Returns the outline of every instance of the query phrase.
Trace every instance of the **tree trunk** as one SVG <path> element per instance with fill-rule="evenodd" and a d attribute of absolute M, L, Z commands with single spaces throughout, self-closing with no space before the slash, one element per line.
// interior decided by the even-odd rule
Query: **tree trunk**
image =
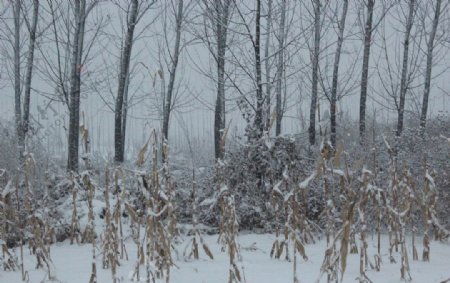
<path fill-rule="evenodd" d="M 217 54 L 217 93 L 214 122 L 214 134 L 215 156 L 216 159 L 222 159 L 224 155 L 224 143 L 222 142 L 225 126 L 225 58 L 227 38 L 227 33 L 229 13 L 229 6 L 231 2 L 228 0 L 223 1 L 218 1 L 214 2 L 216 15 L 213 17 L 216 24 Z"/>
<path fill-rule="evenodd" d="M 365 24 L 364 33 L 364 42 L 363 61 L 361 82 L 360 103 L 360 119 L 359 124 L 360 140 L 361 144 L 365 144 L 365 133 L 366 123 L 365 119 L 367 94 L 368 80 L 368 72 L 370 55 L 371 39 L 372 32 L 373 12 L 374 8 L 375 0 L 368 0 L 367 11 L 367 19 Z"/>
<path fill-rule="evenodd" d="M 318 94 L 318 75 L 319 63 L 320 41 L 320 0 L 315 0 L 314 3 L 314 49 L 312 59 L 312 89 L 311 98 L 310 113 L 309 136 L 309 141 L 311 145 L 315 145 L 315 139 L 316 131 L 315 127 L 316 113 Z"/>
<path fill-rule="evenodd" d="M 409 12 L 407 21 L 406 25 L 405 36 L 403 46 L 403 57 L 401 78 L 400 87 L 399 104 L 398 113 L 397 130 L 396 135 L 400 136 L 403 130 L 404 116 L 405 100 L 409 82 L 407 82 L 408 69 L 409 43 L 410 35 L 413 23 L 415 4 L 415 0 L 409 0 Z"/>
<path fill-rule="evenodd" d="M 183 0 L 178 0 L 178 9 L 176 15 L 176 31 L 175 29 L 176 35 L 175 41 L 174 52 L 172 58 L 172 64 L 169 73 L 169 81 L 167 95 L 164 97 L 166 98 L 164 107 L 163 120 L 163 137 L 165 142 L 169 141 L 168 140 L 169 126 L 170 116 L 172 108 L 172 100 L 174 89 L 177 68 L 179 59 L 180 51 L 181 30 L 182 26 L 183 16 Z"/>
<path fill-rule="evenodd" d="M 268 0 L 268 6 L 266 26 L 266 38 L 264 55 L 265 61 L 266 88 L 265 103 L 265 117 L 266 115 L 265 124 L 265 130 L 269 131 L 271 115 L 271 89 L 270 72 L 269 55 L 270 39 L 271 35 L 272 15 L 272 0 Z"/>
<path fill-rule="evenodd" d="M 281 125 L 283 116 L 282 101 L 282 85 L 284 70 L 284 54 L 285 24 L 286 10 L 287 0 L 283 0 L 281 4 L 281 14 L 279 32 L 279 36 L 278 59 L 277 65 L 276 84 L 276 127 L 275 132 L 278 137 L 281 133 Z"/>
<path fill-rule="evenodd" d="M 261 62 L 260 45 L 260 31 L 261 23 L 260 25 L 261 13 L 261 0 L 257 0 L 256 13 L 255 36 L 254 48 L 255 54 L 256 78 L 256 103 L 255 124 L 256 138 L 260 138 L 262 135 L 264 129 L 263 124 L 263 104 L 264 102 L 262 84 Z"/>
<path fill-rule="evenodd" d="M 441 4 L 442 0 L 436 0 L 436 5 L 435 12 L 432 29 L 429 38 L 427 45 L 427 57 L 425 78 L 424 91 L 422 107 L 420 122 L 420 131 L 423 136 L 425 131 L 427 115 L 428 105 L 430 90 L 431 78 L 433 58 L 434 41 L 435 39 L 441 11 Z"/>
<path fill-rule="evenodd" d="M 115 147 L 115 162 L 120 163 L 124 161 L 124 155 L 125 127 L 123 127 L 122 123 L 126 122 L 126 118 L 122 116 L 127 113 L 123 111 L 125 102 L 124 99 L 128 86 L 127 81 L 129 74 L 129 69 L 134 36 L 134 29 L 136 24 L 138 9 L 138 0 L 132 0 L 129 18 L 127 18 L 127 32 L 121 56 L 121 64 L 120 69 L 118 89 L 115 108 L 115 131 L 114 135 Z"/>
<path fill-rule="evenodd" d="M 36 32 L 38 19 L 39 7 L 39 0 L 33 0 L 33 13 L 32 20 L 29 32 L 30 32 L 29 39 L 29 47 L 28 52 L 26 76 L 25 81 L 24 102 L 23 116 L 22 127 L 24 138 L 29 130 L 30 104 L 31 91 L 32 73 L 33 69 L 34 55 L 36 36 Z"/>
<path fill-rule="evenodd" d="M 16 129 L 18 141 L 18 147 L 19 166 L 23 166 L 23 156 L 25 144 L 25 138 L 23 130 L 22 117 L 21 95 L 20 74 L 20 9 L 21 1 L 16 1 L 13 7 L 14 19 L 14 83 L 15 107 L 15 119 Z"/>
<path fill-rule="evenodd" d="M 125 143 L 126 133 L 127 123 L 128 103 L 128 94 L 129 88 L 130 72 L 128 72 L 128 73 L 125 85 L 125 89 L 123 106 L 122 122 L 122 152 L 125 152 Z"/>
<path fill-rule="evenodd" d="M 348 8 L 348 0 L 344 0 L 342 13 L 341 18 L 339 24 L 339 29 L 338 38 L 335 56 L 334 62 L 333 73 L 331 94 L 330 105 L 330 127 L 331 135 L 330 133 L 331 142 L 334 148 L 336 145 L 336 132 L 337 132 L 336 113 L 337 93 L 338 83 L 339 70 L 341 51 L 344 39 L 344 35 L 345 25 Z"/>
<path fill-rule="evenodd" d="M 86 0 L 77 0 L 75 3 L 75 14 L 74 12 L 76 23 L 75 30 L 73 35 L 71 73 L 70 85 L 71 85 L 69 96 L 69 124 L 68 147 L 68 157 L 67 170 L 77 172 L 78 170 L 79 135 L 79 122 L 80 100 L 81 73 L 82 65 L 82 58 L 84 38 L 84 30 L 86 15 Z"/>

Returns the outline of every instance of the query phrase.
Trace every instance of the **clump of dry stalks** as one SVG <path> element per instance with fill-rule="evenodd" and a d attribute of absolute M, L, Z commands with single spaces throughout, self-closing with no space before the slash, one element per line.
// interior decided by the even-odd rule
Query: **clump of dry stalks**
<path fill-rule="evenodd" d="M 219 190 L 216 201 L 220 209 L 220 222 L 219 226 L 220 234 L 219 232 L 218 242 L 222 244 L 222 251 L 228 251 L 229 262 L 228 283 L 239 282 L 245 281 L 243 270 L 239 267 L 237 262 L 241 260 L 240 247 L 237 241 L 239 226 L 238 218 L 235 207 L 234 196 L 225 183 L 225 171 L 224 173 L 225 164 L 219 159 L 216 166 L 216 173 L 217 183 L 219 187 Z"/>
<path fill-rule="evenodd" d="M 406 242 L 406 235 L 407 223 L 411 223 L 413 260 L 418 260 L 415 233 L 418 231 L 413 218 L 421 209 L 425 224 L 423 260 L 429 260 L 429 250 L 430 230 L 434 231 L 435 238 L 441 240 L 447 238 L 450 233 L 438 222 L 435 211 L 437 195 L 433 179 L 427 170 L 425 174 L 424 188 L 420 194 L 416 189 L 414 179 L 409 169 L 399 173 L 394 151 L 385 140 L 386 146 L 390 155 L 389 171 L 389 184 L 386 189 L 375 186 L 372 181 L 373 173 L 363 167 L 359 176 L 354 175 L 357 170 L 350 171 L 345 158 L 344 170 L 339 169 L 342 149 L 330 150 L 323 146 L 318 168 L 314 173 L 299 185 L 305 188 L 312 180 L 322 176 L 324 187 L 324 196 L 326 204 L 322 214 L 327 242 L 327 247 L 318 280 L 319 283 L 323 275 L 327 273 L 327 282 L 339 282 L 345 272 L 348 252 L 359 253 L 360 271 L 358 282 L 372 282 L 367 275 L 366 271 L 370 268 L 380 272 L 381 266 L 381 232 L 383 225 L 387 226 L 389 233 L 389 257 L 391 262 L 395 262 L 394 252 L 399 252 L 400 262 L 400 278 L 407 281 L 411 280 L 408 252 Z M 368 245 L 367 240 L 367 222 L 370 217 L 376 220 L 377 246 L 377 253 L 374 257 L 374 264 L 369 259 L 367 249 Z M 334 195 L 335 180 L 336 175 L 339 179 L 339 198 Z M 336 218 L 335 204 L 333 200 L 339 199 L 340 220 Z M 341 228 L 337 230 L 335 226 L 342 222 Z M 338 251 L 337 244 L 340 238 L 340 247 Z M 357 244 L 357 235 L 359 239 L 359 248 Z M 326 153 L 333 152 L 332 156 Z"/>
<path fill-rule="evenodd" d="M 183 255 L 186 259 L 194 258 L 195 260 L 199 260 L 199 245 L 201 245 L 205 253 L 210 259 L 214 259 L 214 257 L 208 246 L 205 242 L 198 228 L 197 209 L 197 199 L 195 175 L 195 169 L 193 169 L 192 176 L 192 190 L 191 194 L 192 208 L 192 228 L 190 232 L 192 236 L 184 250 Z"/>
<path fill-rule="evenodd" d="M 324 189 L 324 198 L 326 203 L 320 217 L 324 220 L 325 226 L 325 233 L 327 246 L 317 282 L 326 274 L 327 282 L 339 282 L 343 277 L 345 271 L 352 226 L 355 203 L 355 193 L 350 189 L 348 169 L 344 172 L 339 169 L 343 148 L 341 145 L 336 152 L 329 142 L 324 142 L 322 146 L 317 176 L 321 176 Z M 335 177 L 339 176 L 340 199 L 347 202 L 341 213 L 341 219 L 338 219 L 339 214 L 335 205 L 334 199 L 335 191 Z M 341 220 L 343 224 L 340 230 L 336 231 L 336 225 Z M 339 240 L 341 245 L 338 251 L 337 244 Z"/>
<path fill-rule="evenodd" d="M 73 172 L 69 173 L 69 191 L 71 192 L 72 198 L 72 214 L 70 228 L 70 243 L 71 245 L 76 241 L 79 245 L 81 236 L 79 218 L 77 206 L 78 204 L 78 200 L 79 184 L 77 179 Z"/>
<path fill-rule="evenodd" d="M 84 188 L 86 191 L 87 196 L 86 198 L 88 209 L 88 222 L 82 237 L 82 243 L 91 243 L 92 247 L 92 263 L 91 274 L 89 283 L 97 283 L 96 253 L 96 244 L 95 221 L 95 216 L 94 211 L 93 202 L 95 195 L 96 188 L 91 179 L 89 172 L 84 172 L 81 176 Z"/>
<path fill-rule="evenodd" d="M 31 236 L 28 240 L 30 249 L 35 256 L 37 261 L 36 268 L 44 268 L 44 264 L 47 271 L 48 278 L 52 280 L 51 267 L 52 261 L 51 263 L 49 244 L 46 239 L 47 235 L 51 231 L 42 219 L 42 214 L 40 218 L 36 212 L 36 208 L 34 205 L 31 179 L 33 179 L 35 163 L 33 156 L 30 154 L 26 154 L 25 159 L 25 196 L 24 205 L 26 212 L 26 214 L 30 216 L 25 225 L 31 229 Z"/>
<path fill-rule="evenodd" d="M 0 197 L 0 244 L 1 248 L 0 261 L 2 267 L 4 271 L 14 271 L 19 268 L 18 259 L 13 252 L 9 249 L 8 245 L 7 240 L 13 233 L 14 225 L 16 217 L 15 208 L 13 202 L 14 195 L 14 191 L 12 181 L 8 178 L 6 170 L 0 170 L 0 174 L 1 180 L 5 183 L 0 185 L 2 185 Z"/>
<path fill-rule="evenodd" d="M 116 275 L 117 267 L 119 264 L 118 253 L 119 255 L 119 239 L 117 226 L 115 224 L 111 211 L 110 196 L 110 192 L 109 171 L 110 170 L 106 169 L 105 176 L 105 187 L 104 191 L 105 205 L 105 211 L 104 215 L 105 223 L 105 229 L 102 236 L 102 252 L 103 250 L 102 266 L 104 269 L 111 268 L 112 277 L 114 283 L 117 281 Z"/>
<path fill-rule="evenodd" d="M 173 202 L 173 188 L 170 179 L 166 179 L 169 173 L 165 176 L 166 178 L 164 186 L 162 180 L 158 166 L 158 162 L 157 139 L 155 134 L 155 140 L 153 144 L 152 167 L 150 174 L 143 179 L 144 193 L 143 191 L 145 208 L 144 212 L 145 230 L 145 234 L 144 238 L 146 250 L 146 261 L 147 283 L 158 279 L 165 278 L 168 283 L 170 280 L 170 269 L 173 264 L 172 255 L 173 246 L 172 241 L 175 236 L 176 221 Z M 168 158 L 168 148 L 165 148 L 165 153 Z M 165 170 L 169 170 L 167 165 Z"/>
<path fill-rule="evenodd" d="M 275 197 L 277 197 L 281 200 L 285 215 L 285 221 L 283 229 L 284 239 L 280 240 L 276 239 L 272 246 L 270 256 L 279 259 L 285 251 L 285 259 L 289 261 L 291 260 L 289 251 L 290 245 L 292 248 L 293 280 L 294 283 L 300 282 L 297 276 L 297 252 L 301 255 L 304 260 L 308 260 L 305 250 L 304 242 L 308 239 L 313 240 L 306 217 L 306 206 L 301 204 L 299 201 L 299 195 L 302 195 L 302 199 L 304 199 L 306 186 L 297 184 L 296 180 L 290 175 L 292 174 L 291 161 L 283 172 L 283 180 L 279 181 L 274 187 L 272 193 L 272 204 L 275 209 L 281 207 L 276 205 Z"/>

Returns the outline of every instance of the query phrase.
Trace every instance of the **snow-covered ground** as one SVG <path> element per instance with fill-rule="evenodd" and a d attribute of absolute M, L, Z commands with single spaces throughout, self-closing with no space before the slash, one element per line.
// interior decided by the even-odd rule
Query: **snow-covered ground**
<path fill-rule="evenodd" d="M 268 234 L 261 235 L 253 234 L 241 234 L 239 238 L 243 260 L 240 264 L 244 271 L 246 283 L 264 283 L 293 282 L 292 262 L 281 260 L 271 259 L 269 255 L 275 236 Z M 227 254 L 220 251 L 220 247 L 217 243 L 217 236 L 203 236 L 214 254 L 215 260 L 210 260 L 201 252 L 202 259 L 186 261 L 181 258 L 176 260 L 176 267 L 171 268 L 171 283 L 204 283 L 227 282 L 228 278 L 228 263 Z M 71 245 L 67 242 L 52 245 L 51 254 L 56 282 L 75 283 L 89 283 L 91 267 L 91 245 Z M 408 251 L 411 270 L 412 282 L 428 283 L 435 282 L 440 282 L 450 278 L 450 244 L 432 241 L 431 246 L 430 262 L 412 261 L 412 251 L 410 247 Z M 300 282 L 316 282 L 323 259 L 326 244 L 323 239 L 314 244 L 306 246 L 306 251 L 309 258 L 307 262 L 300 259 L 298 263 L 297 272 Z M 380 273 L 373 270 L 368 270 L 366 275 L 374 282 L 392 283 L 400 281 L 400 272 L 399 255 L 395 254 L 398 263 L 390 264 L 388 258 L 388 246 L 387 237 L 383 237 L 382 248 L 382 258 L 383 262 Z M 132 282 L 130 278 L 135 263 L 136 251 L 135 245 L 131 241 L 126 244 L 129 256 L 129 261 L 122 261 L 118 271 L 120 282 Z M 29 273 L 31 283 L 48 282 L 44 270 L 35 270 L 35 258 L 26 251 L 25 266 Z M 347 270 L 344 276 L 343 282 L 356 282 L 359 272 L 359 255 L 349 254 L 348 259 Z M 7 272 L 0 270 L 0 283 L 11 283 L 22 282 L 20 272 Z M 99 283 L 108 283 L 112 282 L 110 270 L 101 269 L 101 254 L 97 259 L 97 274 Z M 375 240 L 369 237 L 369 255 L 372 260 L 376 251 Z M 185 236 L 185 241 L 178 246 L 181 254 L 189 238 Z M 422 252 L 421 243 L 417 248 L 420 256 Z M 140 274 L 145 274 L 143 266 Z M 327 278 L 322 278 L 321 282 L 325 282 Z"/>

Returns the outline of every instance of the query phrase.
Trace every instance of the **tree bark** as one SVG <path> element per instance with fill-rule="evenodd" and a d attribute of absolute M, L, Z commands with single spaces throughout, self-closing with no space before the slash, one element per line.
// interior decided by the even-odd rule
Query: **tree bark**
<path fill-rule="evenodd" d="M 224 143 L 222 142 L 225 126 L 225 56 L 226 52 L 227 36 L 229 13 L 230 0 L 218 1 L 214 0 L 215 10 L 216 14 L 213 18 L 216 24 L 217 56 L 217 93 L 214 118 L 214 134 L 215 156 L 216 159 L 222 159 L 224 155 Z"/>
<path fill-rule="evenodd" d="M 21 94 L 22 84 L 21 79 L 20 48 L 20 19 L 21 1 L 16 1 L 13 7 L 14 19 L 14 83 L 15 105 L 15 119 L 17 136 L 18 152 L 19 167 L 22 168 L 24 164 L 24 158 L 26 135 L 28 131 L 29 127 L 30 97 L 34 54 L 38 16 L 39 3 L 38 0 L 33 0 L 33 12 L 31 24 L 28 26 L 29 34 L 29 44 L 28 48 L 25 79 L 24 86 L 24 98 L 22 102 Z"/>
<path fill-rule="evenodd" d="M 433 59 L 434 42 L 439 22 L 439 19 L 441 11 L 441 4 L 442 0 L 436 0 L 436 5 L 432 28 L 427 45 L 427 55 L 426 68 L 425 79 L 423 100 L 422 107 L 420 122 L 420 129 L 421 135 L 424 135 L 425 131 L 427 115 L 428 105 L 430 90 L 431 78 Z"/>
<path fill-rule="evenodd" d="M 277 64 L 276 85 L 276 127 L 275 131 L 277 136 L 281 135 L 281 130 L 283 114 L 282 103 L 282 86 L 284 70 L 284 51 L 285 45 L 284 47 L 285 31 L 285 24 L 286 10 L 287 0 L 283 0 L 281 3 L 281 11 L 279 33 L 278 60 Z"/>
<path fill-rule="evenodd" d="M 360 105 L 360 119 L 359 124 L 360 140 L 361 144 L 365 144 L 366 132 L 366 123 L 365 119 L 368 82 L 368 74 L 370 54 L 371 40 L 372 31 L 373 13 L 375 2 L 375 0 L 368 0 L 367 9 L 367 17 L 364 30 L 364 41 L 363 62 L 361 80 Z"/>
<path fill-rule="evenodd" d="M 309 136 L 309 141 L 311 145 L 315 145 L 315 139 L 316 131 L 315 127 L 316 113 L 318 94 L 318 73 L 319 63 L 320 41 L 320 0 L 315 0 L 314 3 L 314 47 L 312 59 L 312 89 L 311 98 L 310 113 Z"/>
<path fill-rule="evenodd" d="M 74 12 L 76 23 L 73 35 L 72 50 L 71 75 L 70 84 L 71 85 L 69 95 L 69 124 L 68 147 L 68 153 L 67 170 L 77 172 L 78 168 L 79 138 L 79 122 L 80 100 L 81 75 L 84 38 L 84 34 L 86 15 L 86 0 L 75 0 L 75 12 Z"/>
<path fill-rule="evenodd" d="M 266 38 L 264 55 L 265 61 L 265 68 L 266 84 L 265 107 L 265 114 L 266 118 L 265 123 L 265 130 L 269 131 L 271 115 L 271 89 L 270 72 L 269 55 L 270 39 L 271 35 L 272 17 L 272 0 L 268 0 L 268 6 L 266 26 Z"/>
<path fill-rule="evenodd" d="M 401 79 L 400 85 L 399 104 L 398 113 L 397 130 L 396 135 L 400 136 L 403 130 L 404 116 L 405 100 L 408 87 L 407 77 L 408 73 L 408 67 L 409 45 L 410 35 L 413 23 L 415 6 L 415 0 L 409 0 L 409 10 L 408 17 L 406 25 L 405 36 L 403 46 L 403 57 Z"/>
<path fill-rule="evenodd" d="M 23 118 L 22 125 L 23 123 L 23 130 L 25 137 L 29 129 L 30 106 L 32 74 L 33 70 L 34 54 L 36 37 L 36 33 L 39 11 L 39 0 L 33 0 L 33 13 L 32 20 L 29 32 L 30 32 L 29 37 L 29 45 L 27 62 L 27 66 L 25 81 L 24 101 Z"/>
<path fill-rule="evenodd" d="M 261 13 L 261 0 L 257 0 L 256 5 L 256 14 L 255 35 L 255 39 L 254 46 L 255 56 L 256 78 L 256 105 L 255 122 L 254 120 L 256 134 L 256 138 L 260 138 L 262 135 L 264 129 L 263 124 L 263 105 L 264 101 L 262 85 L 261 61 L 260 42 L 260 31 L 261 23 L 260 25 Z"/>
<path fill-rule="evenodd" d="M 344 39 L 344 35 L 345 25 L 348 8 L 348 0 L 343 0 L 343 8 L 341 18 L 339 22 L 339 27 L 338 38 L 335 56 L 333 70 L 332 86 L 331 90 L 330 107 L 330 130 L 331 132 L 330 137 L 333 147 L 337 146 L 336 145 L 337 130 L 336 113 L 337 93 L 338 83 L 339 69 L 341 52 Z"/>
<path fill-rule="evenodd" d="M 181 30 L 182 26 L 183 16 L 183 0 L 178 0 L 177 12 L 175 16 L 176 18 L 176 36 L 175 41 L 174 52 L 172 56 L 172 60 L 171 65 L 169 72 L 169 81 L 165 104 L 163 114 L 163 137 L 165 142 L 168 142 L 169 126 L 170 116 L 172 108 L 172 100 L 174 89 L 177 68 L 179 59 L 180 51 Z"/>
<path fill-rule="evenodd" d="M 126 123 L 126 118 L 122 116 L 127 113 L 124 110 L 124 104 L 126 103 L 124 100 L 128 86 L 127 81 L 129 74 L 130 61 L 134 37 L 134 29 L 137 21 L 138 5 L 138 0 L 132 0 L 130 14 L 127 20 L 127 32 L 121 56 L 121 62 L 118 88 L 115 107 L 115 132 L 114 136 L 115 146 L 115 162 L 120 163 L 124 161 L 124 153 L 125 131 L 126 127 L 121 124 Z"/>
<path fill-rule="evenodd" d="M 20 13 L 21 1 L 16 1 L 13 7 L 14 19 L 14 82 L 15 108 L 15 119 L 16 129 L 18 141 L 18 147 L 19 166 L 23 166 L 23 156 L 25 144 L 25 137 L 23 133 L 22 114 L 21 96 L 20 61 Z"/>

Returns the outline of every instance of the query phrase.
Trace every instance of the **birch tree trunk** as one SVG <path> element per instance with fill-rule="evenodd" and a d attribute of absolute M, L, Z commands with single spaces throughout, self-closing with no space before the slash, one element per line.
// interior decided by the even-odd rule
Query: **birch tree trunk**
<path fill-rule="evenodd" d="M 338 39 L 334 61 L 333 72 L 331 93 L 330 106 L 330 130 L 331 132 L 330 137 L 333 147 L 337 146 L 336 145 L 337 128 L 336 115 L 337 91 L 338 85 L 339 69 L 341 52 L 344 39 L 344 35 L 345 25 L 348 8 L 348 0 L 344 0 L 343 5 L 342 14 L 339 23 Z"/>
<path fill-rule="evenodd" d="M 126 119 L 126 109 L 124 112 L 124 107 L 126 108 L 125 96 L 128 91 L 128 85 L 127 81 L 129 76 L 129 72 L 131 55 L 134 38 L 134 29 L 136 24 L 138 11 L 138 0 L 132 0 L 130 13 L 127 19 L 127 32 L 121 56 L 121 62 L 117 95 L 115 107 L 115 131 L 114 135 L 115 147 L 115 162 L 120 163 L 124 161 L 124 145 L 125 139 Z"/>
<path fill-rule="evenodd" d="M 312 59 L 312 91 L 311 95 L 310 116 L 310 122 L 308 131 L 309 133 L 309 141 L 311 145 L 315 144 L 316 127 L 315 125 L 318 94 L 318 74 L 319 62 L 320 40 L 320 4 L 320 0 L 315 0 L 314 3 L 314 49 Z"/>
<path fill-rule="evenodd" d="M 169 72 L 169 82 L 166 96 L 165 97 L 165 102 L 163 114 L 163 137 L 165 142 L 169 141 L 168 140 L 169 126 L 170 116 L 172 108 L 172 100 L 174 89 L 177 68 L 179 59 L 180 51 L 181 30 L 182 26 L 183 16 L 183 0 L 178 0 L 177 11 L 175 16 L 176 18 L 176 27 L 175 34 L 176 32 L 175 44 L 173 53 L 171 57 L 171 66 Z"/>
<path fill-rule="evenodd" d="M 275 132 L 278 137 L 281 133 L 281 125 L 283 116 L 282 101 L 282 86 L 284 70 L 284 52 L 285 26 L 286 10 L 287 0 L 283 0 L 281 3 L 280 28 L 279 26 L 279 37 L 278 56 L 276 80 L 276 127 Z"/>
<path fill-rule="evenodd" d="M 214 135 L 215 157 L 217 159 L 222 159 L 224 154 L 224 143 L 222 142 L 225 125 L 225 58 L 227 43 L 227 37 L 229 14 L 229 9 L 231 0 L 218 1 L 214 0 L 215 14 L 213 17 L 216 27 L 217 53 L 216 57 L 217 65 L 217 93 L 214 118 Z"/>
<path fill-rule="evenodd" d="M 415 10 L 415 0 L 409 0 L 409 10 L 408 17 L 406 25 L 405 35 L 403 45 L 403 59 L 402 66 L 400 87 L 399 104 L 398 113 L 397 130 L 396 135 L 400 136 L 403 130 L 405 101 L 406 95 L 408 88 L 407 76 L 408 74 L 408 68 L 409 46 L 410 34 L 412 28 Z"/>
<path fill-rule="evenodd" d="M 425 131 L 427 115 L 428 105 L 430 90 L 431 78 L 433 59 L 434 42 L 439 22 L 439 19 L 441 11 L 441 4 L 442 0 L 436 0 L 436 6 L 435 11 L 431 33 L 430 33 L 427 45 L 427 55 L 426 68 L 424 88 L 423 100 L 420 121 L 420 131 L 423 136 Z"/>
<path fill-rule="evenodd" d="M 366 113 L 367 87 L 368 89 L 368 74 L 370 54 L 371 41 L 372 29 L 373 15 L 375 0 L 368 0 L 367 7 L 367 17 L 364 29 L 364 41 L 363 62 L 361 80 L 360 103 L 359 131 L 360 133 L 360 143 L 363 144 L 365 143 L 366 133 L 366 123 L 365 119 Z"/>

